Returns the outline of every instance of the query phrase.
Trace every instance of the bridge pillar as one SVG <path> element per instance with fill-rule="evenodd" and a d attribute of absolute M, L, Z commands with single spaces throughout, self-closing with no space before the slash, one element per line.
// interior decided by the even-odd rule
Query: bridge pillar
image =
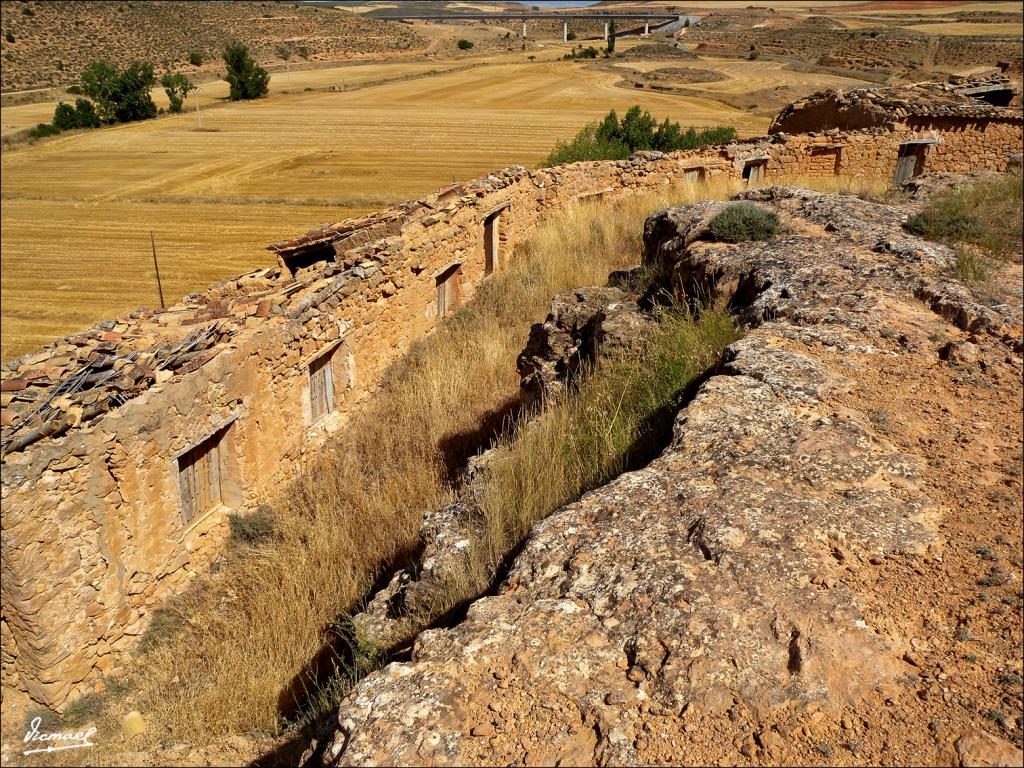
<path fill-rule="evenodd" d="M 605 21 L 604 26 L 604 39 L 606 42 L 609 38 L 609 23 Z"/>
<path fill-rule="evenodd" d="M 567 21 L 563 21 L 563 42 L 568 42 L 568 25 Z"/>
<path fill-rule="evenodd" d="M 521 35 L 524 40 L 527 36 L 527 22 L 524 18 L 522 21 Z"/>
<path fill-rule="evenodd" d="M 646 36 L 649 35 L 649 20 L 645 19 L 644 26 L 644 33 L 642 33 Z"/>

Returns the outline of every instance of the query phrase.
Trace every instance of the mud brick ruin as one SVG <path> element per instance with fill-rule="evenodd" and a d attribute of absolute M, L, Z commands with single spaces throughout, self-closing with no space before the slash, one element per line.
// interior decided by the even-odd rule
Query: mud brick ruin
<path fill-rule="evenodd" d="M 515 249 L 547 214 L 589 197 L 616 198 L 662 186 L 722 179 L 762 183 L 780 176 L 855 176 L 896 181 L 928 171 L 1004 170 L 1021 155 L 1022 111 L 978 100 L 969 90 L 999 91 L 976 83 L 967 87 L 933 84 L 904 88 L 826 92 L 800 101 L 781 112 L 768 136 L 672 154 L 638 153 L 628 161 L 599 161 L 531 171 L 517 166 L 366 217 L 327 225 L 271 247 L 279 264 L 222 281 L 206 292 L 189 294 L 168 310 L 140 310 L 55 342 L 40 352 L 2 366 L 2 684 L 25 691 L 35 700 L 60 709 L 70 696 L 116 665 L 144 631 L 155 608 L 185 587 L 224 548 L 229 514 L 250 512 L 276 488 L 294 476 L 317 447 L 377 385 L 385 369 L 513 257 Z"/>

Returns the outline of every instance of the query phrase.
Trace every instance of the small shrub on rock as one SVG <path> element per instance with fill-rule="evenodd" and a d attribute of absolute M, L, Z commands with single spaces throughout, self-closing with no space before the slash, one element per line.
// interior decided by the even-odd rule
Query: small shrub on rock
<path fill-rule="evenodd" d="M 709 228 L 714 241 L 734 243 L 749 241 L 767 240 L 777 235 L 780 229 L 780 222 L 777 215 L 773 212 L 747 202 L 740 202 L 728 206 L 710 219 Z"/>

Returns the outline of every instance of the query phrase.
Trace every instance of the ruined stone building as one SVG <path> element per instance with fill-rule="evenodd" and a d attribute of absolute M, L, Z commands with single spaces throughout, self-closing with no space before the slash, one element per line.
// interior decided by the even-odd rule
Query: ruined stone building
<path fill-rule="evenodd" d="M 946 104 L 950 89 L 917 86 L 913 106 L 894 107 L 893 96 L 823 93 L 788 107 L 775 122 L 772 136 L 671 154 L 639 153 L 627 161 L 588 162 L 533 171 L 517 166 L 366 217 L 322 226 L 292 240 L 271 245 L 278 265 L 234 277 L 163 310 L 140 310 L 52 343 L 46 349 L 2 366 L 2 683 L 55 708 L 118 662 L 142 634 L 156 606 L 182 590 L 223 549 L 229 514 L 249 512 L 297 472 L 318 446 L 377 385 L 386 367 L 474 294 L 480 283 L 505 266 L 544 215 L 589 197 L 615 198 L 653 188 L 721 179 L 763 183 L 784 176 L 859 176 L 888 180 L 900 175 L 906 147 L 927 146 L 910 171 L 1004 169 L 1022 144 L 1021 111 L 976 102 L 967 109 Z"/>
<path fill-rule="evenodd" d="M 976 168 L 988 168 L 1003 162 L 997 155 L 1008 153 L 1020 155 L 1021 147 L 1014 139 L 1021 115 L 1018 91 L 1004 75 L 981 80 L 952 79 L 950 83 L 922 83 L 890 88 L 864 88 L 824 91 L 794 102 L 780 112 L 769 129 L 771 134 L 829 130 L 880 129 L 896 132 L 909 129 L 914 135 L 900 143 L 893 183 L 900 183 L 924 172 L 926 166 L 930 171 L 951 171 L 957 169 L 965 156 L 973 160 Z M 841 174 L 854 170 L 857 160 L 837 145 L 835 152 L 836 172 Z"/>

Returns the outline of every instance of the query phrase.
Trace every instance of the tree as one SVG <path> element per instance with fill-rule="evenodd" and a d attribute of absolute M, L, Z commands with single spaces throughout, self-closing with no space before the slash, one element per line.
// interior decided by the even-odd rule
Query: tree
<path fill-rule="evenodd" d="M 184 99 L 192 92 L 196 91 L 199 88 L 189 80 L 184 74 L 178 73 L 166 73 L 162 77 L 160 82 L 164 89 L 169 101 L 169 110 L 173 113 L 177 113 L 181 111 Z"/>
<path fill-rule="evenodd" d="M 684 132 L 678 124 L 666 119 L 659 125 L 649 112 L 643 111 L 638 105 L 629 109 L 620 122 L 615 111 L 610 111 L 602 121 L 588 124 L 569 142 L 559 141 L 546 162 L 547 166 L 584 160 L 611 160 L 628 158 L 631 153 L 641 150 L 671 151 L 697 148 L 708 144 L 735 140 L 736 130 L 730 127 L 715 127 L 703 129 L 699 132 L 691 127 Z"/>
<path fill-rule="evenodd" d="M 196 66 L 200 66 L 203 62 L 203 58 L 202 54 L 198 51 L 193 51 L 189 53 L 188 60 L 191 65 Z"/>
<path fill-rule="evenodd" d="M 100 120 L 93 103 L 83 98 L 77 98 L 74 107 L 61 101 L 54 110 L 53 126 L 61 131 L 79 128 L 95 128 L 100 126 Z"/>
<path fill-rule="evenodd" d="M 458 48 L 461 50 L 466 50 L 470 49 L 474 47 L 474 43 L 466 39 L 460 39 L 457 43 Z"/>
<path fill-rule="evenodd" d="M 227 70 L 225 79 L 230 85 L 230 100 L 254 99 L 265 95 L 268 91 L 270 76 L 266 70 L 256 64 L 250 55 L 246 46 L 236 40 L 225 45 L 222 54 Z"/>
<path fill-rule="evenodd" d="M 614 52 L 615 48 L 616 32 L 616 20 L 612 18 L 609 24 L 609 33 L 606 51 L 609 55 Z"/>
<path fill-rule="evenodd" d="M 109 61 L 98 61 L 90 64 L 81 74 L 82 90 L 95 104 L 101 120 L 110 123 L 125 122 L 153 118 L 157 113 L 157 109 L 150 95 L 150 89 L 157 83 L 152 64 L 144 61 L 135 61 L 122 71 Z"/>
<path fill-rule="evenodd" d="M 5 38 L 6 42 L 10 43 L 14 43 L 15 42 L 15 38 L 13 34 L 9 29 L 5 34 Z"/>
<path fill-rule="evenodd" d="M 574 41 L 578 38 L 575 32 L 569 31 L 566 35 L 566 39 L 569 41 Z"/>

